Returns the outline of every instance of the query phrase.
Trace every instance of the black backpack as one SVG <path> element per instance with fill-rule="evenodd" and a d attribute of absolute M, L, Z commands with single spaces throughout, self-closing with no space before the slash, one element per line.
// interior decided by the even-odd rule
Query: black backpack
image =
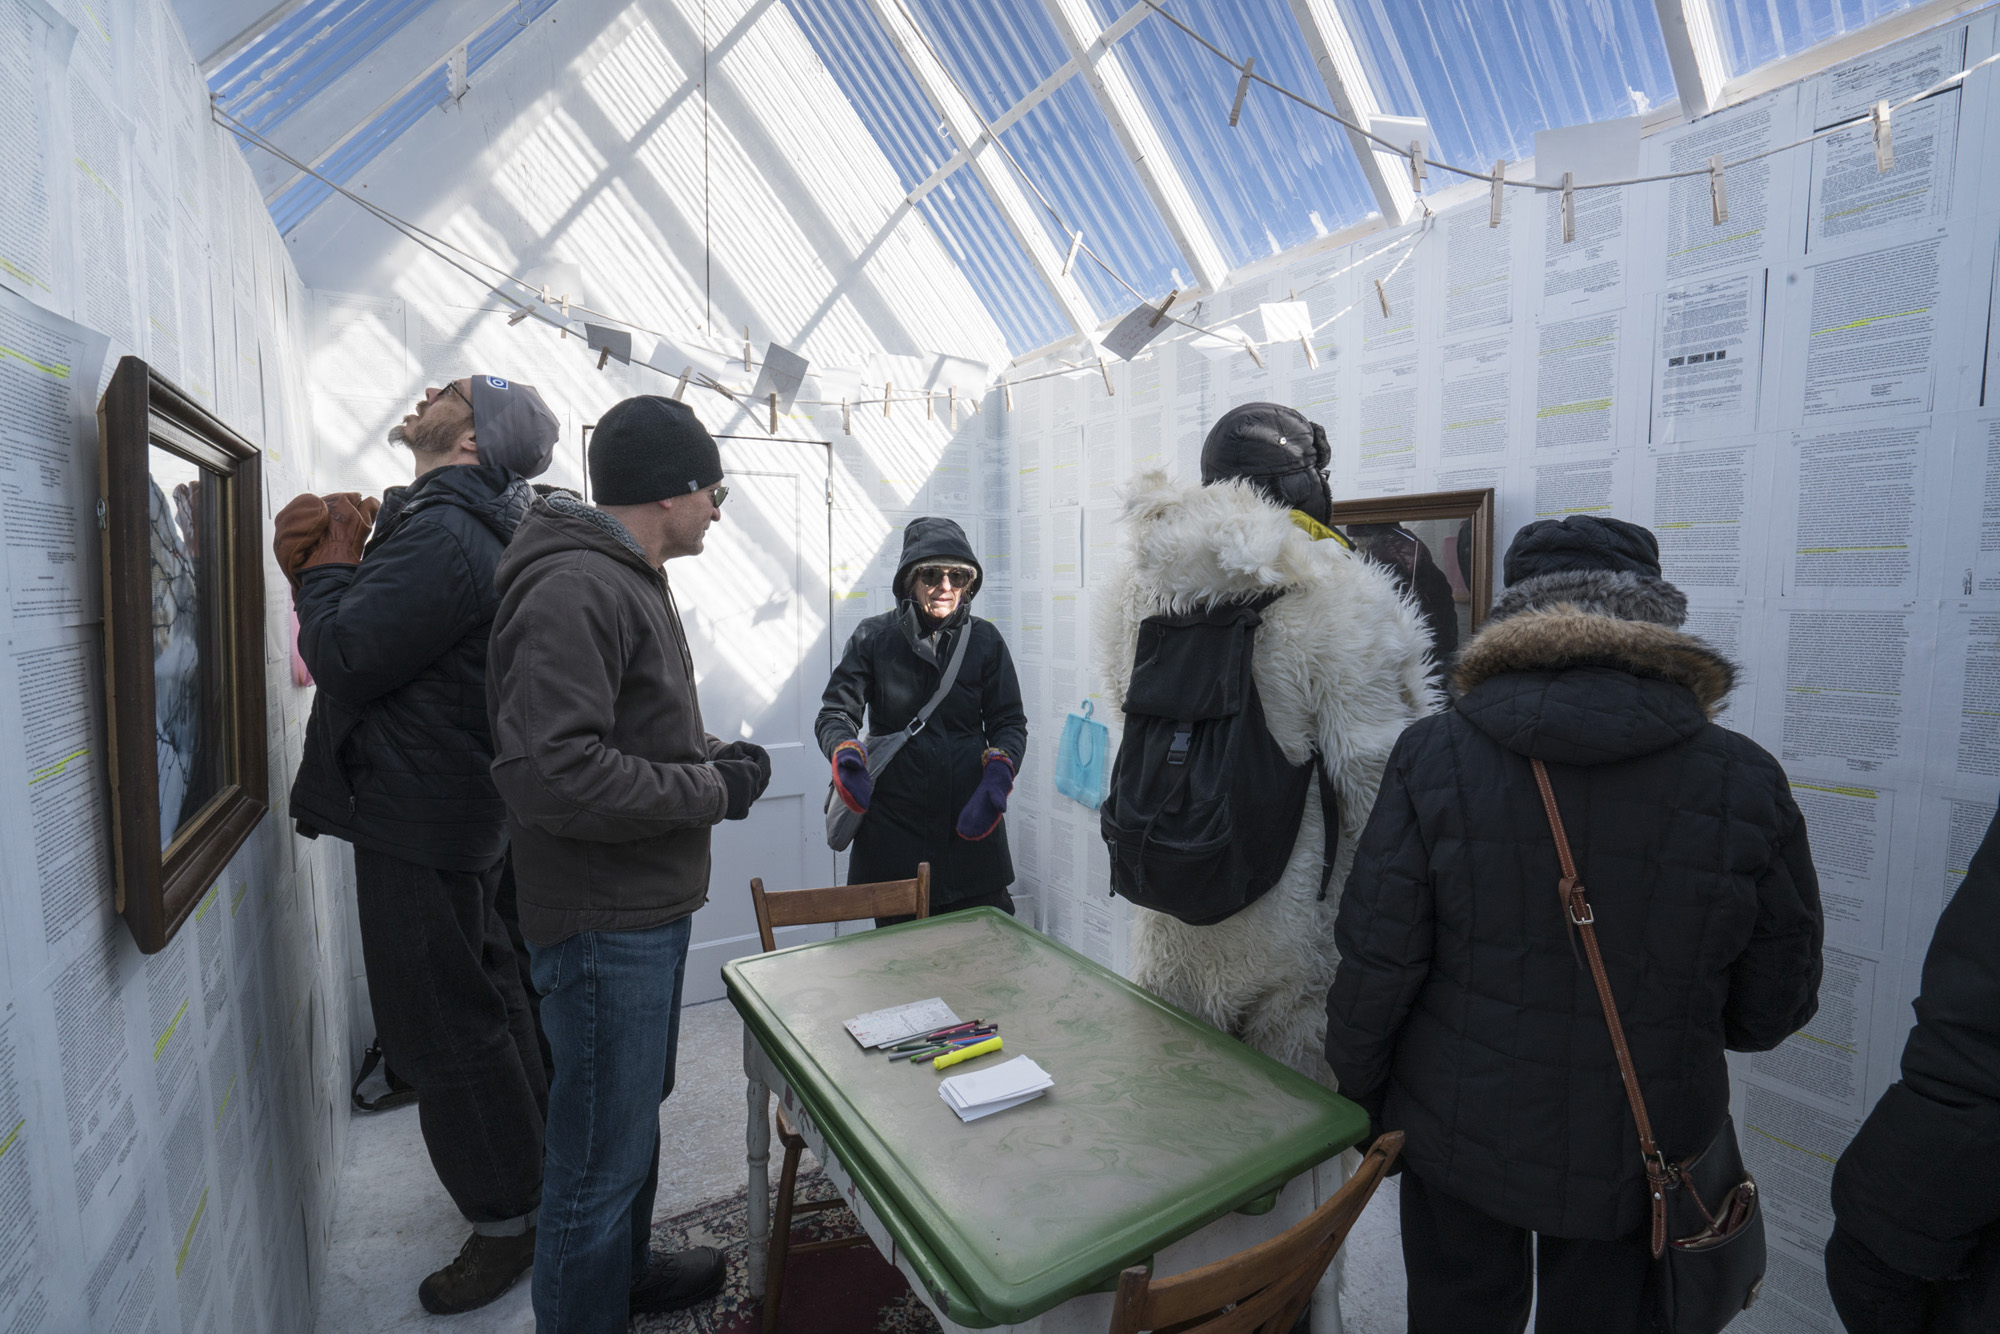
<path fill-rule="evenodd" d="M 1279 594 L 1258 600 L 1145 619 L 1139 631 L 1124 709 L 1124 731 L 1100 814 L 1101 832 L 1110 850 L 1112 893 L 1195 926 L 1218 923 L 1256 901 L 1278 881 L 1293 851 L 1315 764 L 1292 765 L 1268 730 L 1252 670 L 1253 640 L 1263 612 Z M 1319 896 L 1325 897 L 1339 835 L 1337 797 L 1322 763 L 1320 789 L 1327 838 Z"/>

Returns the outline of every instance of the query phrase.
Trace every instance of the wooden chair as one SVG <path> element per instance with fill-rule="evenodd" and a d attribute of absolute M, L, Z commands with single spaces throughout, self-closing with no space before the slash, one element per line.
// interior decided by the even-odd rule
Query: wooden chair
<path fill-rule="evenodd" d="M 830 923 L 886 916 L 928 917 L 930 874 L 929 863 L 920 863 L 913 879 L 836 887 L 767 892 L 760 877 L 751 879 L 750 885 L 761 944 L 765 953 L 775 949 L 774 928 L 785 926 Z"/>
<path fill-rule="evenodd" d="M 1214 1263 L 1169 1278 L 1153 1279 L 1145 1266 L 1129 1267 L 1120 1275 L 1109 1334 L 1137 1334 L 1141 1331 L 1179 1334 L 1287 1334 L 1311 1300 L 1312 1293 L 1402 1147 L 1403 1133 L 1388 1132 L 1372 1143 L 1354 1177 L 1308 1217 L 1272 1239 Z"/>
<path fill-rule="evenodd" d="M 930 877 L 929 863 L 920 863 L 914 879 L 839 887 L 767 892 L 760 877 L 749 882 L 762 946 L 766 953 L 775 949 L 775 927 L 825 923 L 886 916 L 928 917 Z M 776 1126 L 784 1151 L 778 1189 L 776 1214 L 770 1235 L 762 1323 L 763 1334 L 771 1334 L 776 1329 L 787 1257 L 792 1252 L 805 1253 L 870 1244 L 866 1235 L 792 1245 L 789 1238 L 793 1215 L 841 1206 L 841 1199 L 794 1202 L 798 1164 L 805 1142 L 780 1106 L 776 1112 Z"/>

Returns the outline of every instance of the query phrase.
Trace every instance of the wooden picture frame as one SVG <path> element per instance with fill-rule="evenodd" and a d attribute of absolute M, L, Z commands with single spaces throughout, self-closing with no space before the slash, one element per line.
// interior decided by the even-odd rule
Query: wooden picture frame
<path fill-rule="evenodd" d="M 1442 643 L 1438 627 L 1432 624 L 1439 666 L 1446 666 L 1459 647 L 1484 625 L 1490 613 L 1492 596 L 1495 493 L 1492 488 L 1338 501 L 1332 505 L 1332 524 L 1367 554 L 1369 529 L 1399 528 L 1418 539 L 1449 586 L 1454 606 L 1459 609 L 1454 642 Z M 1402 573 L 1400 560 L 1384 560 L 1399 569 L 1399 577 L 1407 588 L 1417 572 Z M 1449 543 L 1435 540 L 1445 526 L 1457 524 Z M 1428 607 L 1422 588 L 1417 589 L 1420 603 L 1426 604 L 1427 621 L 1441 609 Z"/>
<path fill-rule="evenodd" d="M 98 407 L 107 707 L 116 903 L 142 953 L 162 950 L 268 810 L 260 451 L 138 358 L 122 358 Z"/>

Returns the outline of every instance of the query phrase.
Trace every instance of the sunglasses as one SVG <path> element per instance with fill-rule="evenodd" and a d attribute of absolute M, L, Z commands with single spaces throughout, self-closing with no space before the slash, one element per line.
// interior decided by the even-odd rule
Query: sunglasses
<path fill-rule="evenodd" d="M 921 566 L 914 571 L 915 578 L 924 585 L 934 587 L 943 585 L 957 589 L 968 588 L 975 576 L 975 571 L 960 568 L 937 566 Z"/>
<path fill-rule="evenodd" d="M 726 499 L 729 493 L 729 487 L 725 484 L 720 484 L 711 489 L 711 504 L 718 509 Z"/>

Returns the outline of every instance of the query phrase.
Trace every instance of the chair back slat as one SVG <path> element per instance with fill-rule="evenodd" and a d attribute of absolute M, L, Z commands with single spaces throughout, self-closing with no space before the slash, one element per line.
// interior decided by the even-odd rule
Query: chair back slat
<path fill-rule="evenodd" d="M 1110 1334 L 1135 1334 L 1149 1330 L 1174 1334 L 1284 1334 L 1310 1300 L 1312 1292 L 1402 1148 L 1402 1132 L 1388 1132 L 1376 1140 L 1349 1181 L 1305 1219 L 1275 1237 L 1222 1260 L 1168 1278 L 1154 1279 L 1143 1266 L 1123 1271 L 1114 1301 Z"/>
<path fill-rule="evenodd" d="M 785 891 L 766 891 L 761 878 L 752 878 L 751 888 L 762 947 L 767 952 L 776 948 L 774 934 L 777 927 L 838 922 L 877 917 L 898 916 L 928 917 L 930 864 L 920 862 L 914 879 Z"/>

